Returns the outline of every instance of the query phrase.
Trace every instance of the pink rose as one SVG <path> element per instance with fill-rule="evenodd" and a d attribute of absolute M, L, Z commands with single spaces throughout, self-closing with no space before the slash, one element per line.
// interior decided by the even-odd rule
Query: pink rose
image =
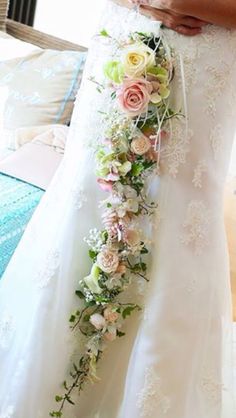
<path fill-rule="evenodd" d="M 104 335 L 104 337 L 107 341 L 112 342 L 115 340 L 117 335 L 116 332 L 106 332 Z"/>
<path fill-rule="evenodd" d="M 152 92 L 152 84 L 144 79 L 140 78 L 135 78 L 137 79 L 126 80 L 118 91 L 117 97 L 119 102 L 122 109 L 131 116 L 137 116 L 147 111 L 150 100 L 150 95 Z"/>
<path fill-rule="evenodd" d="M 110 180 L 105 180 L 100 178 L 96 180 L 98 181 L 97 182 L 102 190 L 106 192 L 110 192 L 112 191 L 114 182 Z"/>

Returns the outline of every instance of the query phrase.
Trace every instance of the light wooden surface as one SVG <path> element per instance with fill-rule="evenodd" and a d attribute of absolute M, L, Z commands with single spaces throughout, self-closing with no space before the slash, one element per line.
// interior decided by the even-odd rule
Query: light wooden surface
<path fill-rule="evenodd" d="M 0 0 L 0 30 L 5 30 L 5 20 L 8 8 L 9 1 L 7 0 Z"/>
<path fill-rule="evenodd" d="M 225 197 L 225 222 L 227 234 L 229 248 L 231 268 L 230 267 L 231 273 L 232 293 L 233 297 L 234 311 L 234 320 L 236 320 L 236 177 L 228 182 L 226 186 Z"/>
<path fill-rule="evenodd" d="M 10 35 L 14 37 L 33 44 L 40 47 L 44 49 L 50 48 L 52 49 L 63 50 L 82 51 L 86 51 L 86 48 L 76 44 L 66 41 L 50 35 L 46 34 L 34 29 L 31 27 L 9 19 L 7 19 L 6 24 L 6 30 Z"/>

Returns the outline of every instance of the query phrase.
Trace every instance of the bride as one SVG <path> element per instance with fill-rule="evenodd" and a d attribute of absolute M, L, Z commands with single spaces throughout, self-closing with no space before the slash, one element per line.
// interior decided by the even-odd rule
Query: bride
<path fill-rule="evenodd" d="M 100 381 L 92 386 L 88 384 L 79 399 L 75 407 L 68 405 L 64 418 L 232 418 L 236 417 L 231 302 L 228 253 L 223 220 L 223 191 L 236 125 L 235 119 L 236 107 L 236 31 L 230 28 L 236 27 L 236 8 L 234 0 L 222 1 L 163 0 L 139 1 L 142 14 L 124 7 L 129 5 L 127 1 L 108 2 L 101 24 L 108 32 L 117 37 L 136 31 L 161 33 L 177 54 L 175 75 L 171 95 L 176 108 L 185 110 L 185 118 L 173 122 L 172 134 L 161 155 L 163 171 L 157 191 L 159 209 L 155 215 L 152 241 L 154 245 L 148 293 L 145 297 L 145 308 L 142 315 L 134 315 L 127 323 L 127 336 L 112 342 L 103 357 L 99 371 Z M 70 369 L 71 361 L 83 351 L 84 341 L 75 339 L 68 326 L 68 318 L 78 305 L 78 299 L 74 294 L 80 279 L 88 274 L 90 265 L 84 240 L 90 229 L 100 227 L 100 211 L 98 203 L 105 195 L 98 190 L 93 170 L 94 152 L 90 145 L 97 139 L 102 131 L 100 109 L 106 109 L 107 104 L 88 78 L 102 79 L 103 64 L 112 55 L 112 48 L 96 37 L 90 51 L 83 82 L 76 105 L 65 157 L 57 174 L 34 216 L 2 280 L 0 290 L 0 418 L 46 418 L 56 406 L 54 399 Z M 165 25 L 160 29 L 160 19 Z"/>

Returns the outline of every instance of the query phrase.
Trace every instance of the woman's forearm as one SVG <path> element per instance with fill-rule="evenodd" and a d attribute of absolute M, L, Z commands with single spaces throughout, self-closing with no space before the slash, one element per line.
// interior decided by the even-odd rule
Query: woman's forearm
<path fill-rule="evenodd" d="M 158 3 L 162 3 L 162 7 L 165 7 L 166 2 L 166 7 L 170 10 L 185 14 L 196 17 L 200 19 L 208 22 L 214 24 L 231 28 L 236 28 L 236 0 L 158 0 L 154 1 L 158 8 Z"/>

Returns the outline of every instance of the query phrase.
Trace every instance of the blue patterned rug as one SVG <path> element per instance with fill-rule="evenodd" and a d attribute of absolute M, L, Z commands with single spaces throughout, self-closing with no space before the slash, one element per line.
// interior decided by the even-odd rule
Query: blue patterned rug
<path fill-rule="evenodd" d="M 19 180 L 0 173 L 0 278 L 1 278 L 17 246 L 32 215 L 44 193 L 44 191 L 34 186 Z"/>

